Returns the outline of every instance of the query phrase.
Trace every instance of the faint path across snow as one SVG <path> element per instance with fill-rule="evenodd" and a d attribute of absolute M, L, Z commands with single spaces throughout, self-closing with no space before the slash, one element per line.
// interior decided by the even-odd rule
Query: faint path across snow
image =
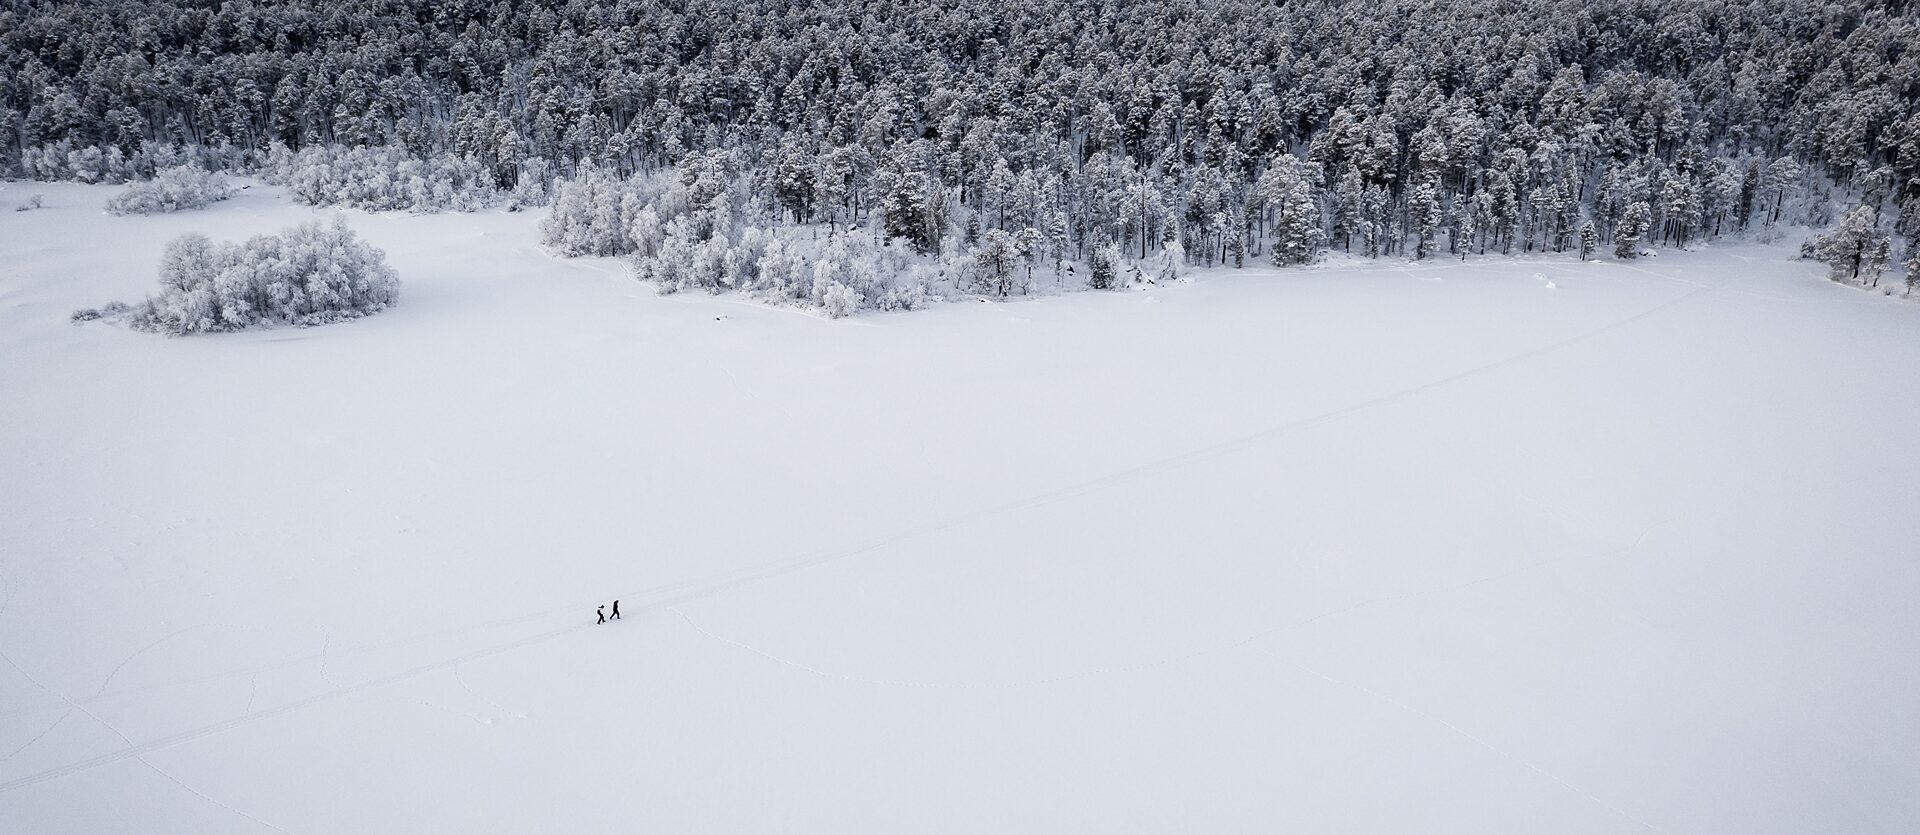
<path fill-rule="evenodd" d="M 764 564 L 736 571 L 718 579 L 689 581 L 650 589 L 634 597 L 644 599 L 643 608 L 661 608 L 706 598 L 767 579 L 875 551 L 887 546 L 1012 511 L 1038 507 L 1205 461 L 1270 439 L 1322 425 L 1356 413 L 1409 398 L 1431 390 L 1506 368 L 1568 347 L 1659 314 L 1712 289 L 1696 288 L 1632 315 L 1558 341 L 1418 385 L 1170 457 L 1153 461 L 1038 495 L 988 507 L 900 531 L 843 548 L 834 549 L 791 560 Z"/>
<path fill-rule="evenodd" d="M 961 689 L 1015 689 L 1046 686 L 1074 680 L 1153 669 L 1252 646 L 1262 639 L 1292 632 L 1329 619 L 1375 607 L 1439 596 L 1483 585 L 1582 557 L 1581 554 L 1542 558 L 1500 572 L 1362 600 L 1296 620 L 1264 628 L 1200 648 L 1135 663 L 1088 668 L 1035 679 L 1007 681 L 938 682 L 872 678 L 830 671 L 773 654 L 742 641 L 715 632 L 698 623 L 677 605 L 671 608 L 690 628 L 707 637 L 765 659 L 824 678 L 878 686 L 956 690 Z M 1584 556 L 1584 562 L 1603 562 L 1638 550 L 1652 531 L 1673 521 L 1665 518 L 1646 527 L 1629 543 L 1602 553 Z"/>
<path fill-rule="evenodd" d="M 543 641 L 585 628 L 587 624 L 574 624 L 474 651 L 454 658 L 419 666 L 307 697 L 271 708 L 143 743 L 136 744 L 122 736 L 129 747 L 1 783 L 0 794 L 132 757 L 139 758 L 150 752 L 219 733 L 257 721 L 298 711 L 314 705 L 385 686 L 431 672 L 466 663 Z M 90 717 L 94 715 L 77 703 L 68 701 L 75 708 Z M 12 663 L 11 659 L 0 653 L 0 658 Z"/>
<path fill-rule="evenodd" d="M 734 571 L 711 578 L 661 585 L 623 598 L 639 601 L 629 611 L 659 610 L 733 591 L 769 579 L 855 556 L 1004 513 L 1046 505 L 1209 460 L 1250 445 L 1325 424 L 1359 412 L 1406 399 L 1434 389 L 1490 373 L 1572 346 L 1662 313 L 1714 288 L 1697 287 L 1632 315 L 1532 349 L 1404 389 L 1190 451 L 1143 464 L 1041 494 L 964 513 L 849 546 Z M 144 754 L 252 723 L 541 642 L 585 628 L 588 624 L 577 623 L 500 643 L 448 659 L 417 666 L 185 732 L 137 744 L 115 730 L 127 744 L 126 748 L 0 783 L 0 794 L 131 757 L 145 761 Z M 1234 646 L 1244 645 L 1280 629 L 1293 628 L 1352 609 L 1406 597 L 1402 595 L 1362 603 L 1241 639 Z M 577 605 L 510 619 L 522 622 L 574 609 Z M 54 694 L 90 718 L 94 715 L 78 702 Z M 1187 654 L 1190 658 L 1219 648 Z M 1141 666 L 1169 663 L 1177 658 Z"/>
<path fill-rule="evenodd" d="M 294 835 L 288 830 L 214 798 L 188 784 L 151 762 L 144 755 L 151 747 L 136 746 L 123 732 L 86 708 L 47 686 L 3 652 L 0 652 L 0 660 L 4 660 L 17 671 L 42 690 L 66 702 L 72 711 L 78 711 L 122 740 L 128 747 L 116 753 L 115 760 L 131 756 L 151 770 L 182 789 L 218 807 L 269 829 L 289 835 Z"/>

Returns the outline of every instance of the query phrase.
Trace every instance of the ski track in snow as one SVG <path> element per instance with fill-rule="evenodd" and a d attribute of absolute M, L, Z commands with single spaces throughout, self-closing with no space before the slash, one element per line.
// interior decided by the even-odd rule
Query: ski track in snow
<path fill-rule="evenodd" d="M 75 708 L 68 707 L 45 729 L 3 757 L 0 757 L 0 762 L 10 761 L 13 757 L 26 750 L 46 736 L 62 724 L 75 712 Z"/>
<path fill-rule="evenodd" d="M 274 672 L 321 661 L 324 656 L 319 651 L 285 657 L 262 665 L 213 673 L 189 678 L 131 686 L 97 696 L 73 699 L 78 704 L 88 705 L 134 695 L 179 687 L 185 687 Z M 582 604 L 577 603 L 566 607 L 558 607 L 409 636 L 391 641 L 359 644 L 346 651 L 334 651 L 333 655 L 344 657 L 359 653 L 395 649 L 480 630 L 515 625 L 542 618 L 549 618 L 564 612 L 577 611 Z M 9 718 L 59 708 L 58 704 L 0 713 L 0 718 Z"/>
<path fill-rule="evenodd" d="M 128 746 L 124 754 L 115 760 L 131 756 L 149 769 L 180 788 L 211 804 L 268 829 L 290 835 L 295 835 L 291 831 L 221 801 L 186 783 L 149 760 L 133 741 L 116 727 L 61 693 L 47 686 L 2 651 L 0 657 L 40 689 L 66 702 L 72 711 L 77 711 L 112 733 Z"/>
<path fill-rule="evenodd" d="M 856 545 L 785 562 L 771 563 L 738 571 L 734 577 L 713 581 L 675 584 L 665 588 L 690 590 L 661 599 L 648 599 L 645 608 L 670 607 L 727 592 L 771 578 L 879 550 L 884 547 L 1012 511 L 1035 508 L 1198 463 L 1277 437 L 1325 424 L 1344 417 L 1542 356 L 1656 315 L 1709 290 L 1697 288 L 1622 319 L 1549 344 L 1415 386 L 1170 457 L 1140 465 L 1035 496 L 993 506 L 908 529 Z"/>
<path fill-rule="evenodd" d="M 1266 440 L 1328 423 L 1369 409 L 1410 398 L 1427 391 L 1489 373 L 1575 345 L 1666 311 L 1714 288 L 1700 286 L 1622 319 L 1489 363 L 1312 416 L 1040 494 L 907 529 L 848 547 L 728 573 L 717 579 L 667 584 L 624 598 L 642 600 L 629 611 L 676 610 L 679 605 L 735 591 L 769 579 L 880 550 L 885 547 L 1013 511 L 1038 507 L 1205 461 Z M 352 685 L 337 688 L 265 710 L 137 745 L 127 739 L 127 748 L 0 783 L 0 794 L 52 779 L 204 737 L 345 696 L 360 693 L 459 664 L 541 642 L 588 625 L 582 623 L 502 643 L 447 660 L 426 664 Z M 1249 636 L 1223 649 L 1232 649 L 1283 629 L 1298 628 L 1332 615 L 1409 596 L 1401 595 L 1366 602 Z M 1222 649 L 1216 648 L 1137 666 L 1155 667 Z M 730 641 L 743 648 L 791 666 L 833 676 Z M 332 684 L 325 671 L 331 634 L 320 654 L 322 678 Z M 92 717 L 83 706 L 55 693 L 65 702 Z M 577 605 L 547 611 L 554 613 L 575 609 Z M 1469 584 L 1500 578 L 1496 576 L 1472 580 Z M 1098 675 L 1105 670 L 1074 675 Z M 1063 680 L 1057 676 L 1039 684 Z M 541 617 L 539 613 L 514 620 Z"/>
<path fill-rule="evenodd" d="M 0 617 L 4 617 L 10 607 L 18 588 L 18 579 L 10 573 L 0 569 L 0 579 L 5 581 L 5 595 L 0 597 Z"/>
<path fill-rule="evenodd" d="M 0 783 L 0 793 L 10 792 L 27 786 L 119 761 L 131 757 L 142 757 L 147 753 L 209 736 L 259 721 L 292 713 L 318 704 L 380 688 L 438 670 L 506 652 L 586 628 L 590 624 L 575 624 L 467 653 L 452 659 L 423 665 L 299 699 L 268 709 L 138 744 L 127 739 L 128 747 L 52 769 Z M 79 704 L 69 703 L 86 715 L 93 716 Z"/>
<path fill-rule="evenodd" d="M 149 644 L 133 653 L 110 671 L 94 694 L 96 699 L 105 695 L 112 680 L 126 665 L 147 652 L 164 643 L 199 626 L 195 624 L 175 631 Z"/>
<path fill-rule="evenodd" d="M 1690 292 L 1662 301 L 1628 317 L 1586 330 L 1545 346 L 1535 347 L 1508 357 L 1420 384 L 1347 405 L 1312 417 L 1291 420 L 1264 430 L 1183 453 L 1096 478 L 1030 497 L 933 522 L 853 545 L 791 561 L 771 562 L 745 570 L 723 574 L 716 580 L 699 581 L 660 585 L 627 597 L 642 602 L 629 610 L 671 610 L 675 607 L 745 587 L 816 566 L 871 553 L 889 545 L 951 530 L 990 516 L 1039 507 L 1102 489 L 1192 465 L 1215 458 L 1243 447 L 1316 426 L 1397 401 L 1457 382 L 1499 370 L 1574 345 L 1651 317 L 1707 292 L 1711 292 L 1711 288 L 1693 288 Z M 190 741 L 277 716 L 358 693 L 439 670 L 452 666 L 536 643 L 582 628 L 590 624 L 579 624 L 507 641 L 447 660 L 441 660 L 378 678 L 340 687 L 259 712 L 179 733 L 137 745 L 129 741 L 127 749 L 111 752 L 34 774 L 23 775 L 0 784 L 0 795 L 49 779 L 79 772 L 114 762 Z M 517 622 L 568 610 L 574 610 L 578 605 L 559 607 L 516 618 L 509 618 L 509 622 Z M 1278 632 L 1284 628 L 1296 628 L 1337 612 L 1329 612 L 1299 623 L 1267 631 Z M 321 671 L 326 663 L 326 652 L 333 638 L 328 635 L 328 641 L 321 652 Z M 1266 633 L 1257 633 L 1235 644 L 1240 646 L 1262 636 Z M 59 698 L 86 713 L 85 707 L 61 697 Z M 1172 658 L 1149 665 L 1161 666 L 1179 658 Z M 470 632 L 471 627 L 448 632 Z M 1384 599 L 1363 604 L 1384 603 Z M 1483 578 L 1474 582 L 1482 582 L 1495 578 Z M 1203 651 L 1188 656 L 1205 655 Z M 408 641 L 419 641 L 419 636 Z"/>
<path fill-rule="evenodd" d="M 954 690 L 977 689 L 1018 689 L 1046 686 L 1067 681 L 1148 670 L 1248 647 L 1263 639 L 1296 631 L 1328 619 L 1383 605 L 1440 596 L 1509 578 L 1581 557 L 1576 554 L 1533 561 L 1514 568 L 1457 582 L 1435 584 L 1425 588 L 1371 598 L 1295 621 L 1279 624 L 1198 649 L 1137 663 L 1101 666 L 1037 679 L 999 682 L 975 681 L 937 682 L 871 678 L 826 670 L 771 653 L 745 642 L 714 632 L 695 621 L 681 607 L 670 608 L 690 627 L 704 636 L 771 661 L 821 677 L 877 686 Z M 1664 519 L 1648 526 L 1630 544 L 1581 559 L 1586 563 L 1596 563 L 1622 556 L 1638 549 L 1652 531 L 1674 520 Z"/>

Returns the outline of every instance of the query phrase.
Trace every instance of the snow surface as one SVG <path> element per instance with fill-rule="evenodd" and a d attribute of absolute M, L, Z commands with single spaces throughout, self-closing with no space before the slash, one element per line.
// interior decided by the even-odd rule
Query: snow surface
<path fill-rule="evenodd" d="M 610 261 L 553 259 L 536 247 L 535 214 L 347 215 L 402 274 L 399 306 L 353 324 L 167 339 L 100 322 L 69 325 L 68 311 L 150 293 L 163 241 L 189 229 L 231 240 L 319 215 L 259 185 L 205 211 L 120 219 L 100 213 L 110 187 L 10 184 L 6 196 L 45 191 L 47 209 L 0 215 L 0 832 L 74 832 L 1909 832 L 1920 830 L 1920 433 L 1920 306 L 1828 283 L 1783 247 L 1723 246 L 1631 264 L 1546 258 L 1205 272 L 1190 284 L 831 320 L 719 296 L 657 296 Z M 625 621 L 592 626 L 595 605 L 619 597 Z"/>

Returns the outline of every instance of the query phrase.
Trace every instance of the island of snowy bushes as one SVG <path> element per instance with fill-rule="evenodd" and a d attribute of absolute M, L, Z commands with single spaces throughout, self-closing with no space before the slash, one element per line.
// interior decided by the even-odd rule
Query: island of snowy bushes
<path fill-rule="evenodd" d="M 168 242 L 159 265 L 160 291 L 135 305 L 114 303 L 102 308 L 76 311 L 73 319 L 123 318 L 135 329 L 172 335 L 228 331 L 273 324 L 305 326 L 342 322 L 379 312 L 396 301 L 399 280 L 381 250 L 364 242 L 338 217 L 329 222 L 315 221 L 291 227 L 279 233 L 258 235 L 239 243 L 216 243 L 203 234 L 189 233 Z"/>
<path fill-rule="evenodd" d="M 166 213 L 201 208 L 231 197 L 234 188 L 224 177 L 194 165 L 181 165 L 159 171 L 152 179 L 134 181 L 124 190 L 108 200 L 105 207 L 110 214 L 119 215 L 138 214 L 142 215 Z"/>

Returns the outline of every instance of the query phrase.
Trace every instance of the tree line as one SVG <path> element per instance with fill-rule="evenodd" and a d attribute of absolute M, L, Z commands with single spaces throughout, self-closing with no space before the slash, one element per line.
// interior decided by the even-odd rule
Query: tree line
<path fill-rule="evenodd" d="M 1025 268 L 1111 261 L 1176 264 L 1308 263 L 1329 248 L 1361 256 L 1419 258 L 1529 252 L 1634 252 L 1787 223 L 1821 226 L 1864 206 L 1873 233 L 1920 252 L 1920 17 L 1906 0 L 1388 0 L 1384 2 L 1221 0 L 625 0 L 557 3 L 510 0 L 276 0 L 216 3 L 21 0 L 0 13 L 0 165 L 19 177 L 136 178 L 181 162 L 276 173 L 310 201 L 384 208 L 463 208 L 501 198 L 541 204 L 586 177 L 636 184 L 596 190 L 633 204 L 587 211 L 622 216 L 608 250 L 737 248 L 750 228 L 769 240 L 783 224 L 870 231 L 876 243 L 942 262 L 978 290 L 1018 293 Z M 642 211 L 674 182 L 705 180 L 691 200 Z"/>

